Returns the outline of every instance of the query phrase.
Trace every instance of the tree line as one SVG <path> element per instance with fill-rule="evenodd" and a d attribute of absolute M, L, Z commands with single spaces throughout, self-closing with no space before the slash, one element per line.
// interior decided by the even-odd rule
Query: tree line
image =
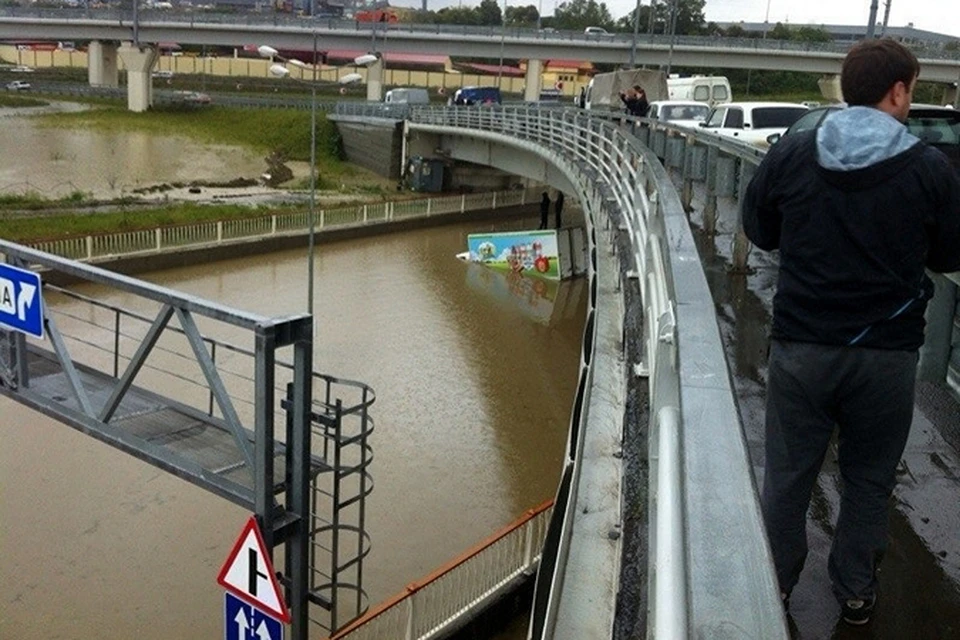
<path fill-rule="evenodd" d="M 417 11 L 410 14 L 409 20 L 417 23 L 486 26 L 504 26 L 512 28 L 536 28 L 581 31 L 589 26 L 601 27 L 611 32 L 633 33 L 636 9 L 617 19 L 613 17 L 606 3 L 595 0 L 567 0 L 558 4 L 552 16 L 540 17 L 537 7 L 533 5 L 507 7 L 505 17 L 498 0 L 483 0 L 476 6 L 452 6 L 433 11 Z M 769 39 L 814 42 L 828 42 L 833 39 L 825 29 L 809 26 L 794 28 L 778 23 L 766 33 L 746 31 L 741 25 L 730 25 L 725 29 L 713 22 L 706 22 L 704 15 L 705 0 L 658 0 L 651 6 L 646 5 L 639 7 L 639 22 L 637 30 L 641 33 L 666 34 L 671 33 L 671 23 L 676 23 L 673 32 L 679 35 L 702 35 L 736 37 L 765 37 Z"/>

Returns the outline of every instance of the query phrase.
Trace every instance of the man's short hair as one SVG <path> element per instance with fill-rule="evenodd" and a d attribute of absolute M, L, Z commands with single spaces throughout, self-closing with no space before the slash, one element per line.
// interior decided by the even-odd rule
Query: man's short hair
<path fill-rule="evenodd" d="M 863 40 L 853 46 L 844 59 L 841 75 L 841 87 L 844 99 L 850 106 L 872 106 L 878 104 L 897 82 L 902 82 L 909 88 L 915 77 L 919 74 L 920 66 L 916 56 L 900 43 L 889 38 Z"/>
<path fill-rule="evenodd" d="M 639 92 L 643 91 L 642 87 L 639 85 L 635 85 L 634 84 L 633 89 Z"/>

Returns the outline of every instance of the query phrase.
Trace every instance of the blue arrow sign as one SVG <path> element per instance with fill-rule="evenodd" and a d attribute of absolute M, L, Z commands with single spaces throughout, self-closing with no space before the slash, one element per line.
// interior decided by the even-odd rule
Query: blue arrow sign
<path fill-rule="evenodd" d="M 35 272 L 5 264 L 0 264 L 0 324 L 14 330 L 38 337 L 43 339 L 43 314 L 40 276 Z"/>
<path fill-rule="evenodd" d="M 225 616 L 225 640 L 283 640 L 284 628 L 280 621 L 257 608 L 241 600 L 229 592 L 225 592 L 224 612 Z"/>

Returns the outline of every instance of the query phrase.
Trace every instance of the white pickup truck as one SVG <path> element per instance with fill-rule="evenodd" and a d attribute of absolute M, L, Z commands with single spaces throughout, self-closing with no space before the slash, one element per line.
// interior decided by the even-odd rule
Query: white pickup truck
<path fill-rule="evenodd" d="M 807 106 L 795 103 L 761 102 L 739 102 L 717 105 L 699 126 L 721 135 L 737 139 L 748 144 L 763 147 L 770 146 L 766 138 L 774 133 L 782 133 L 792 124 L 809 110 Z"/>
<path fill-rule="evenodd" d="M 12 91 L 26 91 L 31 89 L 31 84 L 25 81 L 17 80 L 6 84 L 6 89 Z"/>

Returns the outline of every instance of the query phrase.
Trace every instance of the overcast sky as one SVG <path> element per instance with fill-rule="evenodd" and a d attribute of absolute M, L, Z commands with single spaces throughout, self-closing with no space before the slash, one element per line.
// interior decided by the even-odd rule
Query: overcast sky
<path fill-rule="evenodd" d="M 724 22 L 736 21 L 763 22 L 769 8 L 769 21 L 799 24 L 866 24 L 869 15 L 871 0 L 706 0 L 704 13 L 707 21 Z M 889 0 L 891 4 L 888 26 L 907 26 L 911 21 L 916 28 L 960 37 L 960 0 Z M 563 0 L 507 0 L 509 6 L 525 6 L 531 4 L 541 7 L 543 15 L 552 15 L 554 8 Z M 614 17 L 618 18 L 633 10 L 637 0 L 603 0 Z M 475 6 L 480 0 L 428 0 L 428 8 L 433 9 L 459 4 Z M 390 0 L 393 5 L 421 7 L 421 0 Z M 877 21 L 882 23 L 886 0 L 879 0 Z M 651 0 L 641 0 L 647 6 Z"/>

